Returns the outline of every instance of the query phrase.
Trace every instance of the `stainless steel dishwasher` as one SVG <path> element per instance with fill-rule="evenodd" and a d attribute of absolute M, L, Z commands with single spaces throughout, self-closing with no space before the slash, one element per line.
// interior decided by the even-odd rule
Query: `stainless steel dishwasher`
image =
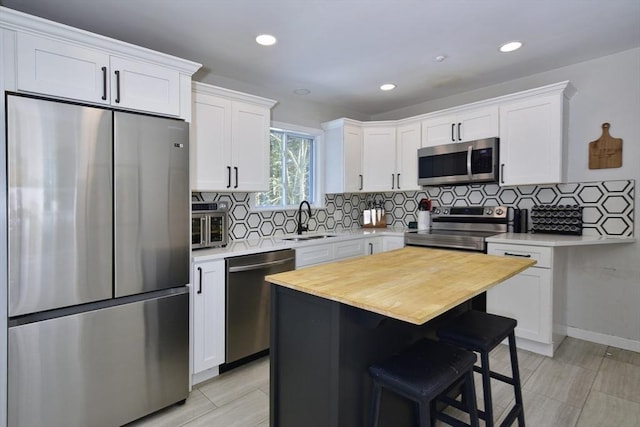
<path fill-rule="evenodd" d="M 289 249 L 235 257 L 226 259 L 226 339 L 225 364 L 231 363 L 269 348 L 270 292 L 270 284 L 264 281 L 264 276 L 295 269 L 295 250 Z"/>

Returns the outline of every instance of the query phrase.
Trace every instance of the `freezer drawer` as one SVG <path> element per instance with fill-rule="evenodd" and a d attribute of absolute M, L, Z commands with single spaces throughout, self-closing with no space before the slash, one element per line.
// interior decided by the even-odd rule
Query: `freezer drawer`
<path fill-rule="evenodd" d="M 21 426 L 78 427 L 119 426 L 186 398 L 188 394 L 188 291 L 183 287 L 181 293 L 13 327 L 8 330 L 8 426 L 13 427 Z"/>

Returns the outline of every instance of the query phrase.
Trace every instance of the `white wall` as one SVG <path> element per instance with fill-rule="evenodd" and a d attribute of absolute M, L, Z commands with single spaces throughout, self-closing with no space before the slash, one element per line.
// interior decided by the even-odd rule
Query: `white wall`
<path fill-rule="evenodd" d="M 357 120 L 368 120 L 369 116 L 353 111 L 333 106 L 307 101 L 304 96 L 291 95 L 286 97 L 269 90 L 268 88 L 256 86 L 208 73 L 206 71 L 200 71 L 194 75 L 194 80 L 214 85 L 267 98 L 273 99 L 279 101 L 272 110 L 272 120 L 279 122 L 293 124 L 306 127 L 320 129 L 321 123 L 342 117 L 348 117 Z"/>
<path fill-rule="evenodd" d="M 577 91 L 570 103 L 568 182 L 578 182 L 636 179 L 634 235 L 640 238 L 640 217 L 638 213 L 640 192 L 640 48 L 612 55 L 466 93 L 374 116 L 375 120 L 403 118 L 570 79 Z M 640 352 L 640 241 L 632 244 L 574 249 L 568 251 L 568 275 L 567 316 L 571 334 L 592 340 L 634 349 Z M 610 135 L 623 139 L 623 164 L 621 168 L 596 170 L 588 170 L 588 143 L 600 137 L 603 122 L 611 123 Z"/>

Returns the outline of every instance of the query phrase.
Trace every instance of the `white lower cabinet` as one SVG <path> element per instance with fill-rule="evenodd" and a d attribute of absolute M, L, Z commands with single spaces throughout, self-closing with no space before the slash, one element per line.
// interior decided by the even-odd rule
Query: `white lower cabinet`
<path fill-rule="evenodd" d="M 384 236 L 382 243 L 382 251 L 384 252 L 392 250 L 399 249 L 404 247 L 404 236 Z"/>
<path fill-rule="evenodd" d="M 515 331 L 517 346 L 521 348 L 551 357 L 566 335 L 566 313 L 565 300 L 566 286 L 560 270 L 563 270 L 563 263 L 559 262 L 553 248 L 545 247 L 488 243 L 488 255 L 522 257 L 535 259 L 537 264 L 487 291 L 487 312 L 516 319 L 518 323 Z"/>
<path fill-rule="evenodd" d="M 377 237 L 370 237 L 365 240 L 364 251 L 364 255 L 374 255 L 372 254 L 383 252 L 383 237 L 379 236 Z"/>
<path fill-rule="evenodd" d="M 193 375 L 197 374 L 225 363 L 225 260 L 215 260 L 212 261 L 193 263 L 192 279 L 193 339 Z"/>

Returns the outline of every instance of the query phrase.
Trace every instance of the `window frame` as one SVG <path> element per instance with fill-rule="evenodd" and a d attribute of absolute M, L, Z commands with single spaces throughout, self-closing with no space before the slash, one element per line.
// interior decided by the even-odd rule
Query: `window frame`
<path fill-rule="evenodd" d="M 272 121 L 269 131 L 285 132 L 299 136 L 310 137 L 314 139 L 312 156 L 313 160 L 313 170 L 314 176 L 312 176 L 314 200 L 308 200 L 313 208 L 323 208 L 325 199 L 324 182 L 324 154 L 323 133 L 321 129 L 307 127 L 280 122 Z M 285 211 L 289 210 L 293 211 L 298 209 L 298 206 L 257 206 L 255 203 L 255 194 L 250 198 L 251 208 L 257 211 Z"/>

